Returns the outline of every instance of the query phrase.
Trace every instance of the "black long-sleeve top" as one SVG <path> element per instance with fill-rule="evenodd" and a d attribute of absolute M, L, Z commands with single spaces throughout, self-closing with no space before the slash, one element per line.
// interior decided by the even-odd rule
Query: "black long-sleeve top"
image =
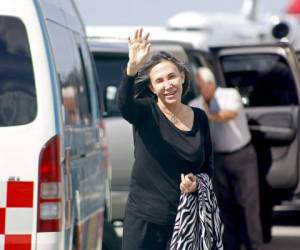
<path fill-rule="evenodd" d="M 208 122 L 206 115 L 201 109 L 193 108 L 194 114 L 194 121 L 191 131 L 183 131 L 177 128 L 162 112 L 153 98 L 144 98 L 138 99 L 134 98 L 134 83 L 135 77 L 125 76 L 118 90 L 118 103 L 122 116 L 133 125 L 133 132 L 135 148 L 134 152 L 135 160 L 132 171 L 129 196 L 126 211 L 126 213 L 132 213 L 145 220 L 154 223 L 164 225 L 171 225 L 174 223 L 180 196 L 180 177 L 181 173 L 187 174 L 192 173 L 196 174 L 201 173 L 208 173 L 211 177 L 212 173 L 212 147 Z"/>

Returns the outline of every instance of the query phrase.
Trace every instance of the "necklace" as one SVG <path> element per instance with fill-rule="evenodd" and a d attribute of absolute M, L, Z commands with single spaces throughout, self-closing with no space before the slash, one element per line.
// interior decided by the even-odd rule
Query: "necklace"
<path fill-rule="evenodd" d="M 174 115 L 176 114 L 171 112 L 171 115 L 170 120 L 174 125 L 178 123 L 178 118 L 177 117 L 181 112 L 182 110 L 182 106 L 178 112 L 175 112 L 178 114 Z"/>
<path fill-rule="evenodd" d="M 172 115 L 170 119 L 171 122 L 175 125 L 178 121 L 176 116 L 174 115 L 176 114 L 172 114 Z"/>
<path fill-rule="evenodd" d="M 184 107 L 182 105 L 178 108 L 180 109 L 176 112 L 172 112 L 165 107 L 160 107 L 161 110 L 165 115 L 174 125 L 178 123 L 179 119 L 178 121 L 178 116 L 182 111 Z M 158 106 L 160 106 L 159 104 Z"/>

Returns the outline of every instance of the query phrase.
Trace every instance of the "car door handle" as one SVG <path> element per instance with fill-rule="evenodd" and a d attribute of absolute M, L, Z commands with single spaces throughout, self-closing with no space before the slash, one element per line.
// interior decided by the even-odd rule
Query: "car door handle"
<path fill-rule="evenodd" d="M 64 167 L 65 173 L 70 173 L 71 169 L 71 147 L 66 147 L 65 150 L 64 165 L 63 163 Z"/>

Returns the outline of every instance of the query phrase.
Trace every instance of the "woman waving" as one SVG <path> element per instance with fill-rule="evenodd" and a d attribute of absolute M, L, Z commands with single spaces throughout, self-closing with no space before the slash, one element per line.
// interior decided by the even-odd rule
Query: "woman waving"
<path fill-rule="evenodd" d="M 193 193 L 197 190 L 196 175 L 200 173 L 206 173 L 212 176 L 212 149 L 207 118 L 204 112 L 199 109 L 190 107 L 182 103 L 181 98 L 187 90 L 190 80 L 189 72 L 184 64 L 169 53 L 161 52 L 150 54 L 149 34 L 143 35 L 143 29 L 138 29 L 133 36 L 128 39 L 129 59 L 125 77 L 118 90 L 118 103 L 122 116 L 133 125 L 133 133 L 135 145 L 135 160 L 132 172 L 129 196 L 126 208 L 123 232 L 123 250 L 131 250 L 144 249 L 159 250 L 168 249 L 172 235 L 179 199 L 181 193 Z"/>

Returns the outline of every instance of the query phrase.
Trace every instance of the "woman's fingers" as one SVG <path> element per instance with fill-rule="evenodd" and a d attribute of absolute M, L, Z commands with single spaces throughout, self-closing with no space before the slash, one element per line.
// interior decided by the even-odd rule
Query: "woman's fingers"
<path fill-rule="evenodd" d="M 180 187 L 181 192 L 186 193 L 188 193 L 189 192 L 187 188 L 186 188 L 181 182 Z"/>
<path fill-rule="evenodd" d="M 144 36 L 143 40 L 146 41 L 148 40 L 150 33 L 149 32 Z"/>
<path fill-rule="evenodd" d="M 139 31 L 139 38 L 138 36 L 139 40 L 143 40 L 142 39 L 143 28 L 140 28 Z"/>
<path fill-rule="evenodd" d="M 191 174 L 187 174 L 185 177 L 188 181 L 195 182 L 196 180 L 196 176 L 194 174 L 190 173 Z"/>
<path fill-rule="evenodd" d="M 181 192 L 185 193 L 189 193 L 193 192 L 193 188 L 188 188 L 183 185 L 180 185 L 180 188 Z"/>
<path fill-rule="evenodd" d="M 184 186 L 186 186 L 190 185 L 191 181 L 187 178 L 188 177 L 183 174 L 181 174 L 181 182 L 182 182 Z"/>
<path fill-rule="evenodd" d="M 181 182 L 180 187 L 181 192 L 184 192 L 184 188 Z"/>
<path fill-rule="evenodd" d="M 134 36 L 133 38 L 129 37 L 128 40 L 128 44 L 131 45 L 136 44 L 136 45 L 140 44 L 141 48 L 146 49 L 146 51 L 149 51 L 150 47 L 149 48 L 149 43 L 148 39 L 150 35 L 150 33 L 147 33 L 143 38 L 143 28 L 142 28 L 135 30 Z"/>
<path fill-rule="evenodd" d="M 139 32 L 138 28 L 135 32 L 134 38 L 137 39 L 138 39 Z"/>
<path fill-rule="evenodd" d="M 184 174 L 181 174 L 181 181 L 183 184 L 184 180 Z"/>
<path fill-rule="evenodd" d="M 146 36 L 143 37 L 141 41 L 142 45 L 143 48 L 147 48 L 147 47 L 149 43 L 148 39 L 150 34 L 148 33 L 147 32 Z"/>
<path fill-rule="evenodd" d="M 182 192 L 187 193 L 194 192 L 196 188 L 196 178 L 193 174 L 189 174 L 187 175 L 181 174 L 181 178 L 180 189 Z"/>
<path fill-rule="evenodd" d="M 191 185 L 193 183 L 191 179 L 188 178 L 190 177 L 185 176 L 185 182 L 187 185 Z"/>
<path fill-rule="evenodd" d="M 190 173 L 185 176 L 189 178 L 192 180 L 193 180 L 197 177 L 192 173 Z"/>
<path fill-rule="evenodd" d="M 147 44 L 146 49 L 146 53 L 148 54 L 150 50 L 151 44 L 149 44 L 151 43 Z"/>
<path fill-rule="evenodd" d="M 150 33 L 148 32 L 143 38 L 143 28 L 139 28 L 141 29 L 137 29 L 135 30 L 134 39 L 139 41 L 148 40 Z"/>

